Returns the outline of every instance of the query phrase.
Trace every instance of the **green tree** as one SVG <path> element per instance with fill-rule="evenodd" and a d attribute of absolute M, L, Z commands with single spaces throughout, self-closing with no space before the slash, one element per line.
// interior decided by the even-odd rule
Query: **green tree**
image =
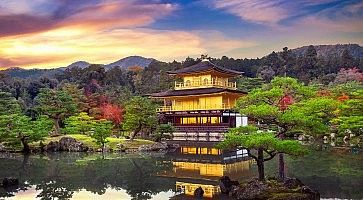
<path fill-rule="evenodd" d="M 324 122 L 330 119 L 324 115 L 319 115 L 322 113 L 329 113 L 329 118 L 334 110 L 334 108 L 330 105 L 335 103 L 326 99 L 312 99 L 316 95 L 316 91 L 313 87 L 305 86 L 295 79 L 287 77 L 275 77 L 270 84 L 265 84 L 261 88 L 253 90 L 247 95 L 239 99 L 237 103 L 237 108 L 239 112 L 246 115 L 267 127 L 267 129 L 276 131 L 276 136 L 283 139 L 288 135 L 297 131 L 304 131 L 310 134 L 317 131 L 320 133 L 328 127 Z M 283 181 L 285 173 L 283 154 L 279 154 L 279 178 Z M 319 125 L 320 129 L 318 131 L 315 125 Z M 322 118 L 326 117 L 323 123 Z"/>
<path fill-rule="evenodd" d="M 109 142 L 107 139 L 111 134 L 112 132 L 112 126 L 113 128 L 112 122 L 105 120 L 99 120 L 95 125 L 93 133 L 92 132 L 91 137 L 95 139 L 97 144 L 101 146 L 102 147 L 102 151 L 104 151 L 105 145 L 105 144 Z"/>
<path fill-rule="evenodd" d="M 96 122 L 93 117 L 89 116 L 86 112 L 82 112 L 77 115 L 68 117 L 68 118 L 64 120 L 65 126 L 63 130 L 65 134 L 79 134 L 90 135 L 90 133 L 95 125 Z"/>
<path fill-rule="evenodd" d="M 41 91 L 36 98 L 36 105 L 37 103 L 36 109 L 37 109 L 39 113 L 49 116 L 49 118 L 53 119 L 55 127 L 55 135 L 59 135 L 60 133 L 60 121 L 64 119 L 66 117 L 76 112 L 77 108 L 76 104 L 73 101 L 71 96 L 66 92 L 62 90 L 55 90 L 44 88 L 46 89 L 41 89 Z"/>
<path fill-rule="evenodd" d="M 275 71 L 271 68 L 273 67 L 267 66 L 263 66 L 259 68 L 258 77 L 259 78 L 263 79 L 266 83 L 270 82 L 274 77 L 275 75 Z"/>
<path fill-rule="evenodd" d="M 175 128 L 170 124 L 159 124 L 156 130 L 154 135 L 153 133 L 153 137 L 154 141 L 160 142 L 162 138 L 171 139 L 172 135 L 175 131 Z"/>
<path fill-rule="evenodd" d="M 356 81 L 354 82 L 363 83 L 363 74 L 359 69 L 355 68 L 351 68 L 347 69 L 341 68 L 339 72 L 337 74 L 335 78 L 334 83 L 339 84 L 341 84 Z"/>
<path fill-rule="evenodd" d="M 93 87 L 92 84 L 95 83 L 98 85 L 103 85 L 105 78 L 106 74 L 104 66 L 103 66 L 99 64 L 92 64 L 86 68 L 82 69 L 82 72 L 81 77 L 77 77 L 81 80 L 82 83 L 86 85 L 85 88 L 86 88 L 89 86 Z M 94 88 L 89 88 L 85 90 L 91 89 L 92 93 L 95 92 Z"/>
<path fill-rule="evenodd" d="M 341 134 L 345 134 L 351 132 L 357 135 L 361 135 L 363 132 L 363 85 L 355 82 L 351 83 L 337 85 L 334 89 L 336 95 L 340 101 L 339 108 L 337 113 L 336 118 L 332 119 L 331 122 L 337 126 L 338 130 Z"/>
<path fill-rule="evenodd" d="M 297 141 L 291 140 L 280 140 L 276 138 L 274 133 L 262 131 L 258 131 L 256 127 L 250 126 L 245 127 L 240 127 L 232 129 L 227 134 L 225 140 L 219 143 L 217 147 L 225 149 L 238 148 L 243 148 L 247 149 L 248 155 L 256 161 L 258 168 L 258 177 L 260 181 L 264 181 L 265 177 L 264 162 L 268 161 L 272 159 L 279 153 L 283 153 L 291 155 L 298 156 L 302 155 L 306 153 L 306 149 Z M 257 154 L 253 153 L 252 150 L 256 151 Z"/>
<path fill-rule="evenodd" d="M 348 68 L 353 67 L 354 65 L 354 59 L 351 55 L 348 49 L 346 48 L 345 48 L 342 53 L 341 55 L 340 62 L 341 67 Z"/>
<path fill-rule="evenodd" d="M 43 140 L 48 134 L 52 128 L 52 123 L 50 119 L 46 116 L 41 116 L 37 119 L 31 122 L 31 118 L 27 116 L 19 114 L 12 114 L 10 115 L 0 115 L 0 138 L 10 145 L 14 145 L 16 146 L 20 144 L 22 145 L 22 151 L 25 153 L 31 152 L 30 151 L 29 143 Z"/>
<path fill-rule="evenodd" d="M 89 106 L 87 102 L 87 98 L 84 94 L 84 93 L 83 89 L 79 87 L 80 86 L 76 84 L 66 83 L 61 87 L 62 92 L 63 91 L 64 91 L 71 96 L 74 103 L 77 107 L 78 112 L 84 112 L 88 110 L 89 108 Z"/>
<path fill-rule="evenodd" d="M 106 96 L 108 96 L 111 103 L 112 102 L 113 104 L 117 104 L 121 106 L 121 107 L 125 107 L 126 103 L 130 100 L 133 95 L 131 90 L 127 87 L 121 86 L 114 86 L 112 85 L 105 88 Z"/>
<path fill-rule="evenodd" d="M 198 63 L 199 60 L 197 59 L 192 58 L 188 57 L 182 62 L 182 66 L 184 67 L 188 67 Z"/>
<path fill-rule="evenodd" d="M 279 119 L 281 124 L 290 125 L 291 130 L 297 131 L 301 131 L 308 134 L 313 135 L 318 137 L 329 132 L 331 128 L 331 120 L 335 118 L 339 103 L 338 101 L 330 97 L 320 96 L 322 97 L 317 97 L 300 101 L 290 106 L 288 111 L 285 112 Z"/>
<path fill-rule="evenodd" d="M 3 115 L 16 114 L 21 112 L 21 108 L 17 100 L 11 94 L 11 93 L 4 92 L 0 92 L 0 115 Z"/>
<path fill-rule="evenodd" d="M 321 75 L 322 71 L 322 67 L 317 55 L 317 51 L 313 45 L 308 46 L 308 47 L 304 53 L 303 57 L 300 57 L 297 61 L 295 66 L 295 70 L 299 73 L 297 73 L 297 77 L 302 81 L 306 83 L 308 83 L 311 79 L 320 75 Z"/>
<path fill-rule="evenodd" d="M 280 55 L 282 62 L 283 67 L 281 69 L 279 74 L 282 76 L 286 77 L 287 76 L 291 76 L 295 77 L 298 72 L 292 68 L 296 65 L 296 55 L 292 52 L 293 51 L 287 48 L 289 47 L 284 47 L 283 50 Z"/>
<path fill-rule="evenodd" d="M 264 80 L 261 78 L 255 78 L 243 77 L 238 79 L 237 80 L 237 85 L 238 89 L 243 90 L 241 91 L 249 92 L 254 89 L 259 88 L 264 84 Z"/>
<path fill-rule="evenodd" d="M 273 74 L 273 75 L 276 74 L 281 76 L 284 75 L 283 66 L 283 62 L 279 57 L 277 53 L 273 51 L 273 52 L 265 57 L 263 64 L 269 66 L 271 71 L 275 72 Z"/>
<path fill-rule="evenodd" d="M 240 98 L 237 103 L 237 109 L 239 109 L 240 113 L 244 114 L 261 123 L 265 124 L 269 126 L 268 128 L 277 131 L 277 135 L 282 136 L 293 129 L 297 124 L 282 123 L 280 119 L 283 115 L 289 112 L 289 106 L 302 100 L 312 98 L 316 93 L 314 89 L 310 87 L 304 85 L 300 83 L 295 79 L 287 77 L 286 78 L 280 77 L 275 77 L 270 84 L 265 84 L 260 88 L 253 90 L 247 95 Z"/>
<path fill-rule="evenodd" d="M 141 132 L 145 134 L 151 132 L 156 127 L 157 123 L 156 107 L 151 100 L 148 99 L 144 97 L 136 96 L 135 96 L 128 102 L 125 109 L 126 111 L 124 118 L 124 122 L 123 126 L 124 130 L 129 131 L 131 131 L 130 138 L 132 141 L 136 135 Z"/>

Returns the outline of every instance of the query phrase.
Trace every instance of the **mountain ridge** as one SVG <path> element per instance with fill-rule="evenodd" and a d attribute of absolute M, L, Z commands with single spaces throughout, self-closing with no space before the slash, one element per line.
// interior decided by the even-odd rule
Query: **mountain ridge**
<path fill-rule="evenodd" d="M 345 49 L 347 49 L 352 57 L 355 58 L 363 58 L 363 47 L 357 44 L 336 44 L 334 45 L 313 45 L 316 50 L 318 56 L 324 57 L 331 56 L 341 56 L 341 55 Z M 292 49 L 291 50 L 294 54 L 298 56 L 302 56 L 309 46 L 310 45 L 305 45 L 307 46 L 304 46 Z"/>
<path fill-rule="evenodd" d="M 61 67 L 49 69 L 27 69 L 19 67 L 14 67 L 8 68 L 4 70 L 0 70 L 0 72 L 4 72 L 9 75 L 13 77 L 28 78 L 44 76 L 53 76 L 58 73 L 62 73 L 64 70 L 72 68 L 77 66 L 83 69 L 87 67 L 92 64 L 86 61 L 77 61 L 65 67 Z M 347 49 L 353 58 L 358 58 L 363 59 L 363 47 L 357 44 L 338 44 L 334 45 L 313 45 L 317 52 L 318 56 L 323 57 L 336 56 L 340 56 L 345 49 Z M 153 58 L 147 58 L 140 56 L 133 55 L 135 56 L 128 56 L 111 63 L 107 64 L 99 64 L 103 66 L 108 70 L 114 67 L 118 66 L 124 69 L 134 66 L 139 66 L 143 68 L 147 68 L 152 62 L 157 60 Z M 305 52 L 309 45 L 298 47 L 299 48 L 290 49 L 295 55 L 299 56 L 303 56 Z"/>
<path fill-rule="evenodd" d="M 128 56 L 120 59 L 114 62 L 107 64 L 97 64 L 104 66 L 106 70 L 109 70 L 113 68 L 114 67 L 120 67 L 126 69 L 133 66 L 138 66 L 144 68 L 149 66 L 151 62 L 156 61 L 156 59 L 152 58 L 146 58 L 141 56 L 137 56 L 136 55 L 132 56 Z M 85 61 L 77 61 L 67 66 L 66 69 L 72 68 L 74 67 L 78 67 L 82 69 L 89 67 L 92 64 L 96 64 Z"/>
<path fill-rule="evenodd" d="M 129 56 L 118 60 L 112 63 L 105 65 L 106 70 L 107 69 L 110 69 L 117 66 L 128 69 L 127 68 L 135 66 L 144 67 L 142 68 L 148 67 L 151 63 L 152 62 L 157 60 L 153 58 L 146 58 L 141 56 L 137 56 L 136 55 L 132 56 Z"/>

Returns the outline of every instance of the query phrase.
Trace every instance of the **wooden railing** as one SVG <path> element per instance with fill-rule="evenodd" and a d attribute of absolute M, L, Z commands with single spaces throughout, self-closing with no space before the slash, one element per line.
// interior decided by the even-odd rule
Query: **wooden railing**
<path fill-rule="evenodd" d="M 236 82 L 221 81 L 214 79 L 206 81 L 201 81 L 179 82 L 175 82 L 175 90 L 190 89 L 200 88 L 211 87 L 218 87 L 232 89 L 237 89 L 237 85 Z"/>
<path fill-rule="evenodd" d="M 175 131 L 178 132 L 222 132 L 222 133 L 227 131 L 229 128 L 229 124 L 224 125 L 220 124 L 219 125 L 209 126 L 195 126 L 197 125 L 191 126 L 185 126 L 175 125 Z"/>
<path fill-rule="evenodd" d="M 224 104 L 217 104 L 213 105 L 200 105 L 196 106 L 192 105 L 186 106 L 162 106 L 158 108 L 157 107 L 157 112 L 161 112 L 178 111 L 185 111 L 202 110 L 221 110 L 232 109 L 233 107 L 232 105 Z"/>

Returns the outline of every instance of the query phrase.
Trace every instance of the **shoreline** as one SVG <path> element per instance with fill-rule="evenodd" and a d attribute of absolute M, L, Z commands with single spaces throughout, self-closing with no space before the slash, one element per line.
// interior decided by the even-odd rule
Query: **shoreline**
<path fill-rule="evenodd" d="M 73 135 L 64 135 L 53 137 L 47 137 L 44 141 L 29 144 L 30 148 L 30 152 L 24 153 L 20 147 L 8 147 L 1 143 L 0 152 L 18 153 L 31 154 L 42 152 L 123 152 L 130 153 L 144 151 L 156 151 L 165 150 L 169 148 L 166 143 L 155 142 L 150 140 L 138 139 L 131 140 L 124 138 L 116 138 L 110 137 L 108 142 L 104 148 L 99 147 L 91 137 L 84 135 L 77 134 Z"/>

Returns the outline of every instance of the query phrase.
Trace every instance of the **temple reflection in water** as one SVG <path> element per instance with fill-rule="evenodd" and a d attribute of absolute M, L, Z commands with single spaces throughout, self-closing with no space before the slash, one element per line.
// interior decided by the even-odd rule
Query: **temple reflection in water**
<path fill-rule="evenodd" d="M 201 186 L 204 192 L 204 197 L 211 198 L 215 197 L 220 194 L 220 190 L 218 181 L 221 176 L 228 176 L 235 180 L 248 179 L 254 175 L 250 172 L 250 168 L 252 161 L 248 156 L 246 150 L 242 149 L 238 149 L 234 151 L 224 151 L 214 148 L 215 143 L 201 142 L 196 143 L 186 142 L 180 144 L 180 148 L 168 155 L 171 157 L 173 169 L 168 171 L 163 172 L 158 175 L 177 179 L 175 183 L 177 194 L 194 195 L 194 191 Z"/>

